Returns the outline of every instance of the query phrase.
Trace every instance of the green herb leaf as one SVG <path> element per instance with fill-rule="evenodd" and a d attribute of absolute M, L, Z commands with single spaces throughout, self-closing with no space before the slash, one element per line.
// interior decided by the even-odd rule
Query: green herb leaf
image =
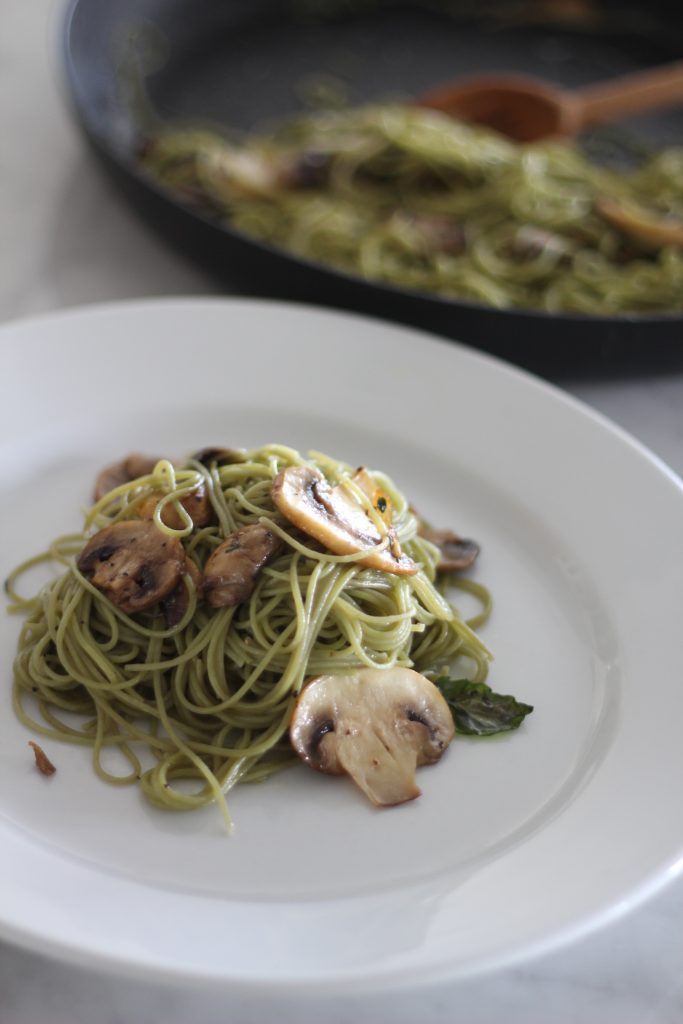
<path fill-rule="evenodd" d="M 513 696 L 495 694 L 489 686 L 483 683 L 476 683 L 466 679 L 454 679 L 443 677 L 435 681 L 437 686 L 449 705 L 458 732 L 475 735 L 491 735 L 518 728 L 526 716 L 533 711 L 533 707 L 517 701 Z"/>

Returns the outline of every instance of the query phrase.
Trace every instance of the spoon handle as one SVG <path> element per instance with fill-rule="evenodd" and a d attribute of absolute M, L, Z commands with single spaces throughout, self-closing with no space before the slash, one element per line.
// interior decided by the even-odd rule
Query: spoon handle
<path fill-rule="evenodd" d="M 575 91 L 575 96 L 580 104 L 581 120 L 584 127 L 601 124 L 629 115 L 683 103 L 683 60 L 654 69 L 623 76 L 610 81 Z"/>

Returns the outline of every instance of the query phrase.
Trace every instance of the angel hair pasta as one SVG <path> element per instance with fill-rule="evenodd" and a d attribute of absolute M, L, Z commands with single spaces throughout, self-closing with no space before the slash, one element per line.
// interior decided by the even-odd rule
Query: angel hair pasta
<path fill-rule="evenodd" d="M 227 817 L 225 793 L 238 782 L 260 782 L 293 759 L 287 732 L 297 694 L 311 677 L 367 669 L 413 668 L 432 677 L 454 663 L 475 681 L 485 680 L 489 653 L 473 631 L 488 615 L 488 591 L 469 578 L 461 583 L 481 599 L 483 613 L 469 626 L 445 597 L 445 576 L 437 569 L 442 555 L 403 495 L 383 474 L 350 467 L 316 452 L 307 459 L 288 447 L 270 445 L 249 451 L 205 449 L 179 464 L 134 455 L 101 473 L 82 533 L 57 538 L 47 551 L 17 567 L 6 583 L 15 610 L 25 615 L 14 666 L 14 706 L 19 717 L 33 732 L 91 747 L 96 775 L 113 784 L 137 783 L 151 803 L 175 810 L 196 808 L 217 800 Z M 29 569 L 46 561 L 64 570 L 32 598 L 18 595 L 19 580 Z M 109 764 L 111 748 L 125 757 L 126 769 L 118 775 Z"/>
<path fill-rule="evenodd" d="M 490 130 L 460 123 L 442 113 L 417 107 L 378 105 L 363 108 L 308 114 L 284 123 L 270 134 L 254 135 L 233 143 L 217 133 L 166 129 L 147 139 L 141 161 L 147 173 L 182 200 L 199 206 L 247 235 L 274 244 L 298 256 L 387 284 L 503 308 L 516 307 L 606 315 L 683 310 L 683 147 L 667 149 L 630 174 L 591 163 L 577 146 L 558 141 L 519 145 Z"/>

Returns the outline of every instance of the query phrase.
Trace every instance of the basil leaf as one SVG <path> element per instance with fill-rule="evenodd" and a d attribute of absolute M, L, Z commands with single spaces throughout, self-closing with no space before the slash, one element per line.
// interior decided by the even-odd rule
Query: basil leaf
<path fill-rule="evenodd" d="M 436 684 L 449 705 L 458 732 L 474 735 L 491 735 L 518 728 L 526 716 L 533 711 L 533 706 L 519 702 L 512 696 L 494 693 L 490 687 L 483 683 L 476 683 L 466 679 L 454 679 L 443 677 L 436 680 Z"/>

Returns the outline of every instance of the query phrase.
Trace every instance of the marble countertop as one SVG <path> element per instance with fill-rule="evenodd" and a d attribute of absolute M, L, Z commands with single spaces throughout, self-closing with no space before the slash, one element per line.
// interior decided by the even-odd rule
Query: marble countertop
<path fill-rule="evenodd" d="M 2 130 L 0 212 L 0 320 L 5 321 L 66 306 L 146 296 L 219 294 L 216 283 L 149 232 L 98 171 L 69 116 L 62 92 L 54 42 L 63 5 L 55 0 L 4 0 L 0 53 L 0 126 Z M 565 1024 L 672 1024 L 683 1019 L 683 878 L 678 878 L 645 905 L 581 942 L 511 970 L 401 998 L 355 1000 L 353 993 L 331 1005 L 303 993 L 286 1006 L 273 1007 L 281 1024 L 323 1017 L 331 1024 L 358 1021 L 368 1024 L 463 1021 L 473 1024 L 554 1022 Z M 0 943 L 0 1024 L 167 1024 L 256 1022 L 254 1008 L 220 995 L 94 974 Z M 683 474 L 683 369 L 624 378 L 564 378 L 560 385 L 619 423 Z"/>

